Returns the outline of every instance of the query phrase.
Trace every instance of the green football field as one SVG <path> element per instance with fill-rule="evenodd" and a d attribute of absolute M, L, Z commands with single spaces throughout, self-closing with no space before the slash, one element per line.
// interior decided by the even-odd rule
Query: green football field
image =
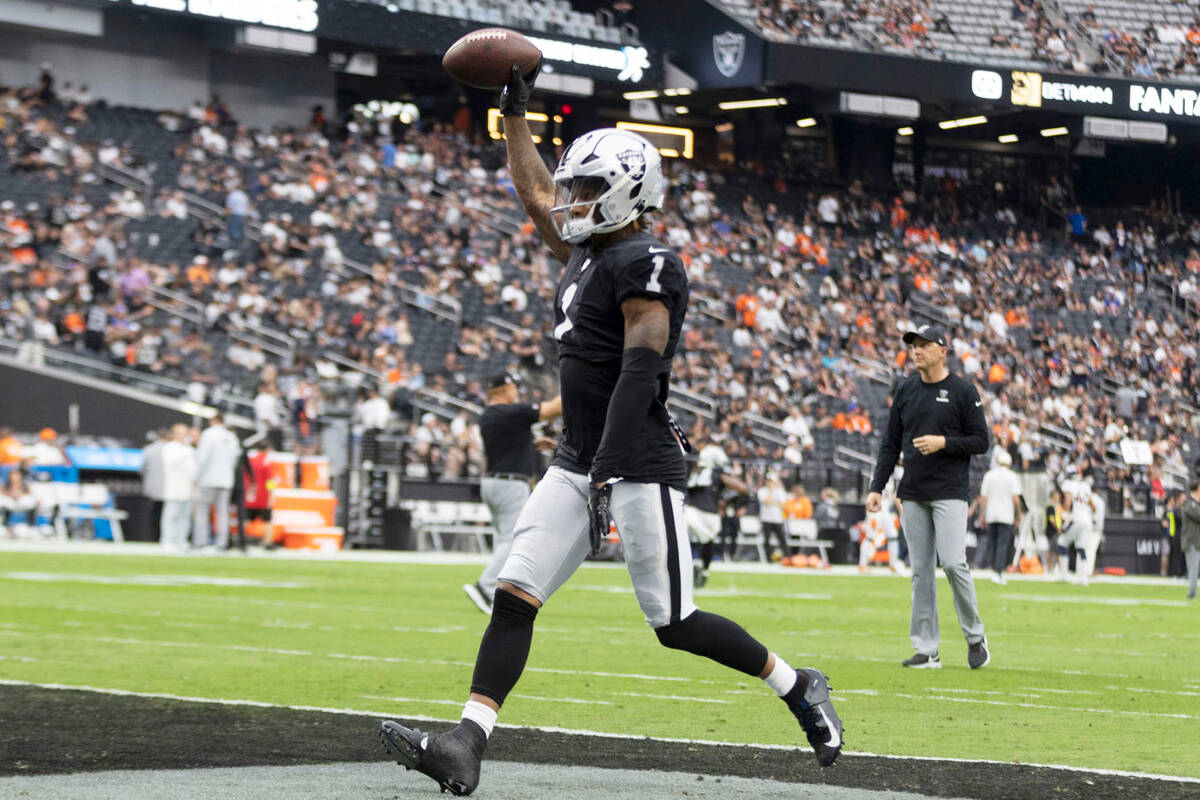
<path fill-rule="evenodd" d="M 994 660 L 984 670 L 970 671 L 944 579 L 940 579 L 943 670 L 905 671 L 898 663 L 909 654 L 907 580 L 821 574 L 722 572 L 719 563 L 698 599 L 703 609 L 731 616 L 795 666 L 816 665 L 830 676 L 849 751 L 1065 765 L 1200 777 L 1200 605 L 1185 603 L 1181 587 L 1110 583 L 1085 587 L 1036 581 L 976 583 Z M 15 681 L 358 710 L 403 716 L 457 720 L 486 618 L 469 603 L 459 586 L 477 577 L 479 566 L 257 558 L 194 558 L 13 552 L 0 552 L 0 678 Z M 591 566 L 583 568 L 540 614 L 528 669 L 503 710 L 501 723 L 741 743 L 798 744 L 803 740 L 795 722 L 760 682 L 696 657 L 662 648 L 642 620 L 624 570 Z"/>

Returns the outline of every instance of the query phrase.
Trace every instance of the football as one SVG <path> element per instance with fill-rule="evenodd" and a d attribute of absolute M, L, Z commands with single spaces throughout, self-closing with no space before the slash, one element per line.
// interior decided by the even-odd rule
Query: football
<path fill-rule="evenodd" d="M 442 60 L 443 66 L 449 74 L 462 83 L 481 89 L 498 89 L 508 82 L 513 64 L 517 66 L 526 74 L 537 65 L 541 57 L 541 52 L 528 38 L 514 31 L 502 28 L 485 28 L 468 33 L 456 41 L 445 53 Z"/>

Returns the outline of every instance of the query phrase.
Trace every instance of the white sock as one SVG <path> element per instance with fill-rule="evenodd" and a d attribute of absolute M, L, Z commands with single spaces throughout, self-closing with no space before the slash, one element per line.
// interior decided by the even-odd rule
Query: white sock
<path fill-rule="evenodd" d="M 798 679 L 796 671 L 779 656 L 775 654 L 775 664 L 773 669 L 763 680 L 778 696 L 783 697 L 794 688 Z"/>
<path fill-rule="evenodd" d="M 462 714 L 462 720 L 471 720 L 480 726 L 489 738 L 497 721 L 498 715 L 497 711 L 478 701 L 470 700 L 465 704 Z"/>

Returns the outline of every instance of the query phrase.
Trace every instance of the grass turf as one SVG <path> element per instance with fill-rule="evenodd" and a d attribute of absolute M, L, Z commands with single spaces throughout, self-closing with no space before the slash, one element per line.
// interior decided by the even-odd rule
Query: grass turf
<path fill-rule="evenodd" d="M 1200 634 L 1195 625 L 1197 609 L 1174 587 L 1109 584 L 1088 587 L 1026 582 L 976 584 L 994 659 L 984 670 L 970 671 L 944 579 L 939 583 L 944 669 L 907 671 L 908 581 L 795 573 L 755 574 L 722 572 L 718 566 L 698 599 L 703 607 L 734 619 L 796 666 L 817 665 L 830 676 L 849 751 L 1046 763 L 1200 777 L 1194 755 L 1200 708 Z M 458 588 L 476 577 L 479 567 L 226 558 L 125 557 L 7 552 L 0 563 L 0 678 L 283 704 L 346 708 L 455 719 L 465 695 L 485 619 Z M 528 668 L 502 713 L 502 723 L 748 743 L 802 744 L 797 724 L 760 682 L 693 656 L 663 649 L 643 622 L 624 571 L 585 566 L 540 614 Z"/>

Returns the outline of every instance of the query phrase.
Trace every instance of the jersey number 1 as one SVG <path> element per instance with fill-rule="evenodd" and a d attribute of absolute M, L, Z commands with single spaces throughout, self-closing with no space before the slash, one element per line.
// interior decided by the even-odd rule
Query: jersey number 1
<path fill-rule="evenodd" d="M 644 290 L 649 292 L 662 293 L 662 286 L 659 281 L 660 276 L 665 264 L 665 256 L 659 255 L 653 259 L 654 268 Z"/>
<path fill-rule="evenodd" d="M 556 340 L 562 340 L 563 336 L 574 327 L 573 323 L 569 316 L 569 309 L 578 289 L 578 283 L 572 283 L 564 293 L 561 303 L 561 307 L 564 317 L 563 321 L 554 328 L 554 336 Z"/>

